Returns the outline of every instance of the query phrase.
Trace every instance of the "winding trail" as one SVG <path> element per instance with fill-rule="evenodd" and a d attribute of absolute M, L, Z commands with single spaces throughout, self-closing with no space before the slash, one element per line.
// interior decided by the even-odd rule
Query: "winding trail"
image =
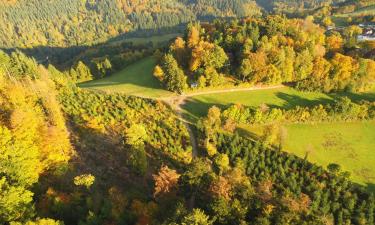
<path fill-rule="evenodd" d="M 163 100 L 166 103 L 171 106 L 171 108 L 175 111 L 178 116 L 178 119 L 182 122 L 183 122 L 189 134 L 190 140 L 190 142 L 192 146 L 192 157 L 193 159 L 198 156 L 198 142 L 194 133 L 191 122 L 187 121 L 184 117 L 183 114 L 183 110 L 181 106 L 185 104 L 185 99 L 187 98 L 181 98 L 176 97 L 178 98 L 169 99 L 169 101 Z"/>
<path fill-rule="evenodd" d="M 177 96 L 158 98 L 157 99 L 162 101 L 169 105 L 175 111 L 178 116 L 180 121 L 184 123 L 188 131 L 190 138 L 190 142 L 192 146 L 192 159 L 196 158 L 198 155 L 198 141 L 194 133 L 193 129 L 193 125 L 185 118 L 184 118 L 182 106 L 186 103 L 187 98 L 196 96 L 212 94 L 216 94 L 247 91 L 264 90 L 275 89 L 285 87 L 284 85 L 276 85 L 274 86 L 257 86 L 245 88 L 236 88 L 217 90 L 206 91 L 196 92 L 184 94 Z"/>

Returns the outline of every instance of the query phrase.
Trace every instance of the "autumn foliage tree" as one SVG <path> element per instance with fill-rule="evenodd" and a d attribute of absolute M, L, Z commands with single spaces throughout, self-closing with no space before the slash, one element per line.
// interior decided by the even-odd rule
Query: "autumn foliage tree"
<path fill-rule="evenodd" d="M 70 158 L 73 153 L 64 117 L 57 99 L 57 94 L 55 83 L 51 81 L 49 71 L 42 66 L 37 65 L 35 61 L 18 52 L 9 56 L 0 51 L 0 61 L 1 65 L 0 74 L 0 92 L 0 140 L 0 223 L 7 223 L 13 221 L 26 221 L 33 214 L 32 200 L 33 193 L 29 190 L 38 180 L 40 175 L 64 166 Z"/>
<path fill-rule="evenodd" d="M 158 196 L 157 195 L 170 193 L 173 189 L 177 188 L 178 182 L 180 176 L 177 172 L 176 170 L 171 169 L 167 166 L 162 166 L 159 171 L 158 174 L 153 175 L 153 178 L 155 183 L 154 196 Z"/>

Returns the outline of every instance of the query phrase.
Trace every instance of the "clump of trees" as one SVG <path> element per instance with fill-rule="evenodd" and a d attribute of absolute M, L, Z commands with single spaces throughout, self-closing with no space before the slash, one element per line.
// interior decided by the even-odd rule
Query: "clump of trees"
<path fill-rule="evenodd" d="M 370 89 L 375 79 L 374 70 L 375 60 L 366 57 L 366 50 L 352 54 L 358 44 L 356 38 L 362 32 L 358 26 L 350 26 L 341 33 L 334 32 L 326 34 L 325 30 L 314 22 L 314 18 L 310 16 L 305 19 L 290 19 L 277 15 L 270 15 L 259 19 L 254 18 L 231 22 L 221 21 L 203 25 L 193 24 L 189 25 L 184 39 L 178 37 L 170 46 L 167 56 L 162 61 L 155 75 L 169 76 L 170 71 L 165 71 L 167 66 L 172 64 L 182 70 L 189 84 L 194 87 L 219 86 L 228 78 L 237 78 L 237 83 L 268 84 L 293 83 L 300 90 L 328 92 L 341 91 L 362 91 Z M 168 90 L 176 91 L 172 87 Z"/>
<path fill-rule="evenodd" d="M 164 56 L 161 61 L 161 66 L 156 66 L 154 75 L 163 83 L 164 83 L 167 89 L 173 91 L 180 93 L 188 88 L 188 83 L 194 86 L 202 87 L 211 86 L 216 86 L 222 83 L 223 75 L 219 74 L 219 73 L 229 59 L 223 49 L 219 45 L 208 42 L 201 38 L 201 33 L 204 29 L 197 24 L 190 24 L 188 27 L 186 41 L 179 37 L 173 43 L 170 47 L 169 53 Z M 177 85 L 171 85 L 171 83 L 175 83 Z"/>

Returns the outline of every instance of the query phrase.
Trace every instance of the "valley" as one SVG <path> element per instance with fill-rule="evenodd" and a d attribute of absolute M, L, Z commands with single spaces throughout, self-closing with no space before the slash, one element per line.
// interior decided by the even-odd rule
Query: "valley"
<path fill-rule="evenodd" d="M 125 0 L 0 0 L 0 124 L 0 225 L 371 225 L 375 224 L 375 83 L 374 0 Z"/>

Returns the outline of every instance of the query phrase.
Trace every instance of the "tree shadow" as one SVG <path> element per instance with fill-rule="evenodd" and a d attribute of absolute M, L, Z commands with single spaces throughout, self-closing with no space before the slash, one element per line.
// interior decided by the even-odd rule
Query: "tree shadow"
<path fill-rule="evenodd" d="M 222 110 L 224 110 L 229 106 L 224 104 L 212 103 L 204 102 L 200 100 L 193 98 L 188 98 L 182 106 L 181 108 L 184 110 L 184 118 L 188 119 L 189 121 L 196 122 L 199 118 L 204 117 L 207 115 L 208 111 L 211 107 L 215 106 L 221 109 Z"/>
<path fill-rule="evenodd" d="M 365 92 L 361 93 L 345 92 L 337 92 L 339 93 L 333 93 L 328 95 L 332 97 L 332 98 L 343 97 L 348 97 L 352 101 L 357 103 L 363 100 L 370 101 L 375 101 L 375 92 Z"/>
<path fill-rule="evenodd" d="M 325 104 L 332 103 L 332 99 L 326 98 L 321 97 L 313 100 L 305 98 L 302 97 L 297 95 L 284 93 L 285 92 L 277 92 L 276 95 L 278 98 L 283 100 L 284 102 L 282 106 L 282 108 L 287 109 L 291 109 L 296 107 L 297 106 L 313 106 L 321 104 Z M 272 107 L 277 107 L 279 106 L 271 105 L 269 106 Z"/>
<path fill-rule="evenodd" d="M 367 191 L 374 193 L 375 193 L 375 184 L 373 183 L 366 183 L 366 187 Z"/>
<path fill-rule="evenodd" d="M 256 133 L 249 130 L 245 129 L 242 127 L 236 127 L 236 130 L 235 130 L 240 136 L 244 136 L 244 137 L 248 138 L 253 141 L 257 141 L 259 140 L 259 136 Z"/>

